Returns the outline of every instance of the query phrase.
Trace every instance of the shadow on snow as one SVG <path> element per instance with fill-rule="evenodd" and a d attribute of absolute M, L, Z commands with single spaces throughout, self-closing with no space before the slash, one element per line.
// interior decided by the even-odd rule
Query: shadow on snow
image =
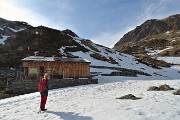
<path fill-rule="evenodd" d="M 78 115 L 81 113 L 67 112 L 56 112 L 50 111 L 46 111 L 47 113 L 51 113 L 56 115 L 60 117 L 61 119 L 68 120 L 93 120 L 91 117 L 87 116 L 82 116 Z"/>

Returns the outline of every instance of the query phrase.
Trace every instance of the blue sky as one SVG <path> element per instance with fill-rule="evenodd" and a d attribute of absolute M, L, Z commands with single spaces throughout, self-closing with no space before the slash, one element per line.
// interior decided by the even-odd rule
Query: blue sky
<path fill-rule="evenodd" d="M 41 25 L 57 29 L 59 30 L 70 29 L 76 33 L 79 37 L 92 40 L 93 42 L 109 47 L 113 47 L 116 42 L 118 42 L 123 35 L 137 26 L 149 19 L 161 19 L 174 14 L 180 14 L 180 0 L 0 0 L 0 17 L 10 20 L 17 21 L 24 21 L 34 26 L 38 26 Z"/>

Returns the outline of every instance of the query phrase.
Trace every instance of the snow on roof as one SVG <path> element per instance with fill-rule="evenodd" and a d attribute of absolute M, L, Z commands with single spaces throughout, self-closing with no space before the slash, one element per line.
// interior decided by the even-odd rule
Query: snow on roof
<path fill-rule="evenodd" d="M 88 62 L 92 62 L 86 59 L 84 59 L 84 61 Z"/>
<path fill-rule="evenodd" d="M 36 56 L 31 56 L 27 57 L 21 60 L 24 61 L 56 61 L 52 58 L 54 57 L 50 57 Z"/>
<path fill-rule="evenodd" d="M 21 60 L 24 61 L 55 61 L 70 62 L 81 62 L 90 63 L 90 61 L 86 59 L 78 58 L 70 58 L 56 57 L 50 57 L 36 56 L 31 56 L 27 57 Z"/>

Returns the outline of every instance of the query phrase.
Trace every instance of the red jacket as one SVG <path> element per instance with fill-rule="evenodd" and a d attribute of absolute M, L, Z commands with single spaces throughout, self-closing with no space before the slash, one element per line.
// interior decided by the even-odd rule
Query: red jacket
<path fill-rule="evenodd" d="M 39 92 L 41 92 L 48 91 L 47 80 L 44 78 L 43 78 L 39 81 L 38 88 Z"/>

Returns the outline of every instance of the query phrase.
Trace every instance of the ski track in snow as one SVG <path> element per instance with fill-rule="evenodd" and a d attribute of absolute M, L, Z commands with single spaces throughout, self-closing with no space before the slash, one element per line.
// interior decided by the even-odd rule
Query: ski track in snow
<path fill-rule="evenodd" d="M 32 120 L 93 120 L 153 120 L 179 120 L 180 116 L 180 97 L 172 94 L 175 91 L 147 91 L 148 87 L 153 85 L 158 86 L 163 84 L 167 84 L 176 89 L 180 88 L 180 80 L 145 80 L 129 80 L 119 82 L 102 84 L 96 85 L 88 85 L 72 87 L 51 90 L 50 89 L 46 107 L 47 107 L 48 111 L 40 114 L 37 113 L 39 106 L 40 96 L 38 92 L 0 100 L 0 119 L 5 120 L 25 120 L 23 119 Z M 139 100 L 121 100 L 116 98 L 120 97 L 127 94 L 132 94 L 138 97 L 143 97 Z"/>

